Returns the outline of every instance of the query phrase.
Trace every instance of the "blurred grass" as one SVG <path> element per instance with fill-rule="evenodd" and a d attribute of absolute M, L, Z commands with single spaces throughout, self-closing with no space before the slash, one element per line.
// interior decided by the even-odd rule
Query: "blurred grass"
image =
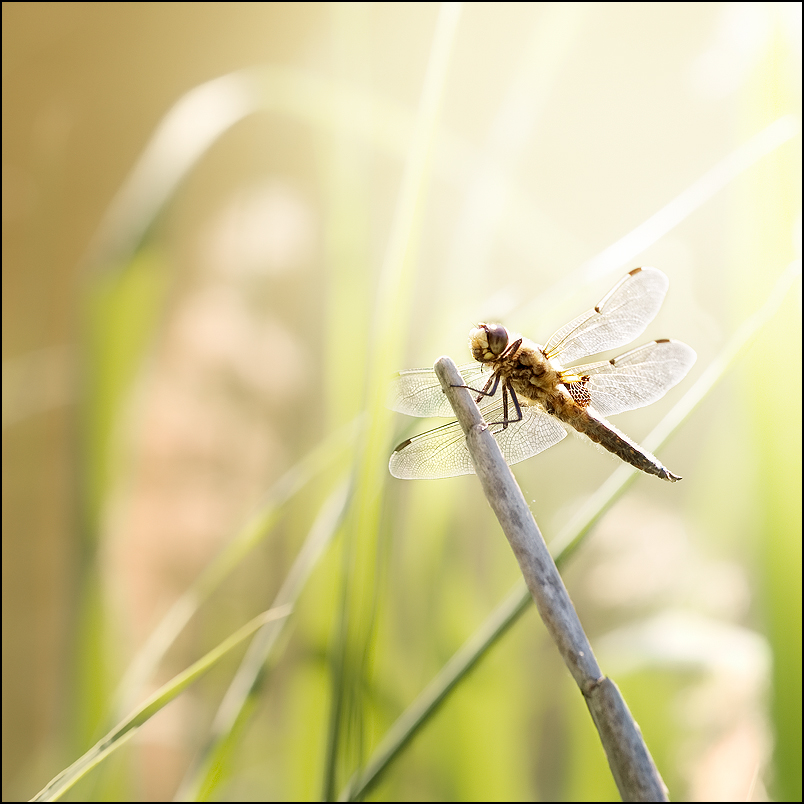
<path fill-rule="evenodd" d="M 228 652 L 270 622 L 287 617 L 292 607 L 286 606 L 263 613 L 234 633 L 227 640 L 157 691 L 125 718 L 107 735 L 61 774 L 54 778 L 33 800 L 49 801 L 58 800 L 87 773 L 118 749 L 146 722 L 210 669 Z"/>
<path fill-rule="evenodd" d="M 84 604 L 74 625 L 77 666 L 70 760 L 120 716 L 112 690 L 130 654 L 101 561 L 107 511 L 125 488 L 131 469 L 124 433 L 176 299 L 183 291 L 178 258 L 164 249 L 181 192 L 213 147 L 225 147 L 228 128 L 255 111 L 303 122 L 317 132 L 325 214 L 320 306 L 323 322 L 314 349 L 323 356 L 315 408 L 296 419 L 322 447 L 300 463 L 179 600 L 157 643 L 146 646 L 136 673 L 124 682 L 121 696 L 130 703 L 154 671 L 174 677 L 172 653 L 182 626 L 189 625 L 192 653 L 207 643 L 198 632 L 232 631 L 241 623 L 226 606 L 226 599 L 242 593 L 247 611 L 264 598 L 252 585 L 219 588 L 240 559 L 267 574 L 265 590 L 281 584 L 261 548 L 287 568 L 301 551 L 299 533 L 313 533 L 317 516 L 328 520 L 339 537 L 312 572 L 279 651 L 258 653 L 269 664 L 246 680 L 232 667 L 194 700 L 213 714 L 240 679 L 249 696 L 222 756 L 203 776 L 204 747 L 224 732 L 209 714 L 182 739 L 188 753 L 199 752 L 181 788 L 185 795 L 296 798 L 333 797 L 367 762 L 399 715 L 492 610 L 512 582 L 510 562 L 470 481 L 440 487 L 393 484 L 384 468 L 393 441 L 388 414 L 380 410 L 383 373 L 404 366 L 403 349 L 467 316 L 460 302 L 434 320 L 410 297 L 423 288 L 442 301 L 433 258 L 416 257 L 423 247 L 448 252 L 432 239 L 424 211 L 438 199 L 440 177 L 462 180 L 461 166 L 481 156 L 464 138 L 436 128 L 434 109 L 413 116 L 388 96 L 358 90 L 371 70 L 364 57 L 371 28 L 364 7 L 336 6 L 333 10 L 334 74 L 325 76 L 289 68 L 244 71 L 190 92 L 167 117 L 119 195 L 90 253 L 85 322 L 81 472 Z M 460 675 L 456 692 L 372 791 L 378 799 L 607 798 L 615 792 L 587 716 L 531 617 L 492 648 L 471 675 Z M 766 415 L 767 387 L 737 381 L 738 392 L 750 408 L 758 508 L 752 512 L 751 564 L 759 569 L 757 605 L 766 623 L 749 618 L 744 627 L 768 633 L 773 656 L 774 798 L 795 800 L 800 771 L 800 642 L 789 637 L 800 632 L 800 453 L 789 447 L 801 439 Z M 760 162 L 747 181 L 734 176 L 739 201 L 729 212 L 730 256 L 724 274 L 700 279 L 731 297 L 729 310 L 753 311 L 790 253 L 790 233 L 798 213 L 798 155 L 789 147 Z M 672 704 L 695 689 L 694 678 L 647 669 L 616 680 L 640 700 L 638 718 L 672 789 L 691 789 L 688 725 L 680 722 Z M 772 378 L 800 371 L 799 312 L 785 305 L 766 341 L 749 352 L 741 377 L 757 354 L 773 361 Z M 744 130 L 738 145 L 791 109 L 784 93 L 768 102 L 766 87 L 780 85 L 779 64 L 770 53 L 748 87 Z M 371 218 L 377 195 L 371 184 L 380 159 L 391 161 L 400 191 L 391 225 L 379 226 Z M 82 784 L 70 795 L 103 799 L 141 796 L 139 770 Z M 730 483 L 705 477 L 691 452 L 686 464 L 698 468 L 698 506 L 715 487 L 723 501 Z M 528 219 L 518 201 L 530 196 L 512 158 L 507 166 L 515 215 Z M 353 488 L 343 515 L 326 515 L 326 500 L 346 481 Z M 322 441 L 368 408 L 368 430 Z M 169 159 L 176 135 L 201 123 L 208 117 L 180 158 Z M 613 627 L 577 585 L 588 617 L 603 630 Z M 567 521 L 584 496 L 571 495 L 549 525 Z M 156 766 L 129 744 L 124 753 L 131 768 Z M 552 491 L 547 480 L 535 485 L 537 518 Z M 488 296 L 488 288 L 468 282 L 456 296 Z M 703 406 L 697 417 L 706 425 L 719 411 Z M 408 178 L 397 176 L 399 159 L 408 154 Z M 696 491 L 682 506 L 692 520 Z M 691 674 L 699 679 L 709 672 L 703 661 Z M 568 31 L 560 14 L 549 23 Z M 565 292 L 540 309 L 554 309 Z M 640 619 L 637 609 L 616 616 Z M 550 41 L 549 24 L 537 34 Z"/>

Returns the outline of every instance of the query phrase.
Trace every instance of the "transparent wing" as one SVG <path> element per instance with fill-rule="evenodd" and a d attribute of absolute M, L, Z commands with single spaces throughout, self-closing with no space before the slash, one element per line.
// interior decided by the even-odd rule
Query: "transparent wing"
<path fill-rule="evenodd" d="M 669 285 L 669 280 L 663 272 L 651 267 L 636 268 L 622 280 L 592 309 L 579 316 L 554 333 L 544 347 L 549 358 L 555 358 L 564 365 L 586 356 L 629 343 L 642 333 L 658 312 Z"/>
<path fill-rule="evenodd" d="M 400 444 L 391 455 L 389 466 L 390 473 L 395 477 L 403 479 L 433 479 L 474 473 L 474 468 L 466 444 L 465 437 L 458 422 L 456 421 L 414 437 Z"/>
<path fill-rule="evenodd" d="M 454 413 L 443 391 L 435 372 L 431 369 L 413 369 L 401 371 L 395 374 L 390 384 L 386 405 L 390 409 L 408 415 L 422 417 L 454 417 Z M 457 367 L 467 386 L 481 390 L 490 377 L 490 370 L 477 362 L 472 362 Z"/>
<path fill-rule="evenodd" d="M 391 456 L 389 467 L 392 476 L 404 479 L 433 479 L 474 473 L 474 469 L 460 424 L 455 421 L 407 440 L 398 446 Z M 540 407 L 523 405 L 521 409 L 523 417 L 521 421 L 509 424 L 504 430 L 498 425 L 491 426 L 506 460 L 510 465 L 522 461 L 554 445 L 564 438 L 567 433 L 560 423 Z M 480 407 L 486 422 L 502 421 L 503 413 L 501 395 L 499 392 L 490 402 Z"/>
<path fill-rule="evenodd" d="M 570 373 L 580 376 L 589 375 L 590 379 L 586 387 L 590 395 L 592 407 L 603 417 L 645 406 L 658 400 L 685 376 L 695 362 L 697 355 L 691 347 L 677 340 L 659 340 L 647 344 L 610 360 L 573 367 Z"/>

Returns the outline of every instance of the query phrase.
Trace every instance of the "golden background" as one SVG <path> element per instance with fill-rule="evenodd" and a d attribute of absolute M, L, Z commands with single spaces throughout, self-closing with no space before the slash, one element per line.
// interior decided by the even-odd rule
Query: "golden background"
<path fill-rule="evenodd" d="M 190 621 L 132 705 L 271 605 L 310 530 L 330 527 L 332 542 L 315 564 L 274 653 L 260 694 L 210 795 L 222 799 L 308 799 L 338 792 L 396 719 L 517 581 L 517 568 L 473 477 L 409 484 L 389 477 L 385 462 L 395 443 L 429 425 L 382 411 L 382 383 L 395 369 L 430 365 L 441 353 L 465 363 L 467 331 L 479 320 L 501 320 L 538 342 L 592 304 L 632 267 L 654 264 L 671 278 L 666 303 L 642 339 L 678 337 L 699 353 L 691 374 L 656 405 L 615 419 L 638 442 L 710 369 L 746 325 L 750 342 L 657 456 L 684 481 L 673 486 L 641 475 L 564 569 L 566 583 L 606 672 L 620 685 L 675 800 L 800 800 L 801 411 L 800 246 L 800 4 L 518 4 L 4 3 L 3 16 L 3 798 L 29 798 L 121 717 L 117 684 L 158 623 L 267 499 L 276 501 L 275 516 Z M 490 650 L 368 795 L 379 800 L 608 800 L 618 795 L 582 701 L 532 610 Z M 76 800 L 163 799 L 187 789 L 242 650 L 165 708 L 68 795 Z M 514 469 L 548 543 L 616 467 L 614 458 L 574 437 Z M 750 317 L 775 298 L 761 323 Z"/>

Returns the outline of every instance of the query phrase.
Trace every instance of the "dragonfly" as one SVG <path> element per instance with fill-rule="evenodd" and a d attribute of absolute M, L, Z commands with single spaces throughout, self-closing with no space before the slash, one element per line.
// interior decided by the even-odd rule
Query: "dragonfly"
<path fill-rule="evenodd" d="M 685 377 L 697 358 L 694 349 L 674 339 L 655 340 L 611 359 L 577 366 L 567 365 L 587 356 L 626 345 L 640 335 L 657 314 L 670 284 L 664 272 L 650 266 L 631 270 L 600 302 L 556 331 L 543 346 L 507 330 L 503 325 L 480 323 L 470 331 L 469 345 L 475 361 L 458 367 L 466 387 L 475 392 L 475 401 L 509 465 L 521 462 L 557 444 L 574 429 L 629 464 L 671 483 L 681 480 L 650 453 L 613 426 L 605 417 L 652 404 Z M 388 467 L 393 476 L 404 479 L 434 479 L 475 473 L 460 423 L 454 421 L 403 441 L 393 450 Z M 398 372 L 392 380 L 388 403 L 391 410 L 417 417 L 455 417 L 433 369 L 412 369 Z"/>

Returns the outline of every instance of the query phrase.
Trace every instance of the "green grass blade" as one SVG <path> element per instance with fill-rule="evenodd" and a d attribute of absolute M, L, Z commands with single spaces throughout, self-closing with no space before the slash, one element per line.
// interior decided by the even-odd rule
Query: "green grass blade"
<path fill-rule="evenodd" d="M 289 616 L 292 607 L 288 605 L 275 609 L 271 609 L 257 616 L 184 671 L 164 685 L 75 762 L 55 777 L 31 801 L 56 801 L 94 767 L 123 745 L 140 727 L 216 664 L 229 652 L 268 623 Z"/>

